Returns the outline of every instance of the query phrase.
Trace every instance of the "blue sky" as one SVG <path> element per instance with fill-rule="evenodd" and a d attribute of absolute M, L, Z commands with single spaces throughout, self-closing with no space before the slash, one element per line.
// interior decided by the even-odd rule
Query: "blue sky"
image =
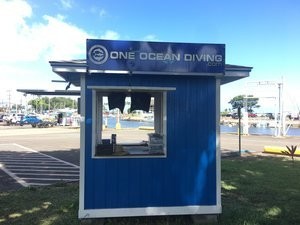
<path fill-rule="evenodd" d="M 13 95 L 15 101 L 19 102 L 21 97 L 16 93 L 14 89 L 22 88 L 65 89 L 61 84 L 51 83 L 51 80 L 60 78 L 51 71 L 48 60 L 74 59 L 85 58 L 85 39 L 90 38 L 98 38 L 128 40 L 204 43 L 219 43 L 226 44 L 226 64 L 233 64 L 253 67 L 250 77 L 221 87 L 221 110 L 231 106 L 226 103 L 236 95 L 248 93 L 268 97 L 278 95 L 278 88 L 274 86 L 259 86 L 252 82 L 267 81 L 281 82 L 283 76 L 286 110 L 291 111 L 299 110 L 300 104 L 300 95 L 299 91 L 300 81 L 298 68 L 300 64 L 300 1 L 296 0 L 254 0 L 250 1 L 224 0 L 207 1 L 199 0 L 184 1 L 154 0 L 150 1 L 136 0 L 111 1 L 71 0 L 29 0 L 25 1 L 17 0 L 0 0 L 0 27 L 1 31 L 0 42 L 0 103 L 7 101 L 8 89 Z M 277 101 L 273 99 L 261 98 L 261 111 L 273 110 Z"/>

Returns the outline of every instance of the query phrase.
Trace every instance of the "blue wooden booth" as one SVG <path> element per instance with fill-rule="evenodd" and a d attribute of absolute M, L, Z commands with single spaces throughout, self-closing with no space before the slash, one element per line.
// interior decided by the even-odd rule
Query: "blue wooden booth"
<path fill-rule="evenodd" d="M 95 218 L 159 215 L 207 214 L 221 214 L 220 133 L 219 125 L 220 109 L 220 85 L 248 76 L 252 68 L 225 64 L 225 44 L 206 44 L 97 40 L 88 39 L 87 44 L 87 60 L 57 61 L 50 61 L 53 71 L 70 83 L 80 87 L 81 99 L 80 186 L 79 218 Z M 142 129 L 130 129 L 122 127 L 120 121 L 137 111 L 142 113 L 143 118 L 153 119 L 152 123 Z M 116 118 L 116 127 L 107 129 L 105 121 L 109 117 Z"/>

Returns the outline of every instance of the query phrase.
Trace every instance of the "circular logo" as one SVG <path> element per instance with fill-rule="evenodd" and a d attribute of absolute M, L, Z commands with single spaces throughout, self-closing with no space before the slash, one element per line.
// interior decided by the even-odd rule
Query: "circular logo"
<path fill-rule="evenodd" d="M 108 58 L 108 52 L 106 48 L 104 46 L 100 45 L 95 45 L 89 50 L 88 54 L 91 61 L 96 64 L 102 64 L 106 62 Z"/>

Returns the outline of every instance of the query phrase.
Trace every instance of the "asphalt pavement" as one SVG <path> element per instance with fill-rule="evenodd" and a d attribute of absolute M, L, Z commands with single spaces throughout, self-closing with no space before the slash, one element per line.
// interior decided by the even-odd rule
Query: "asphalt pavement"
<path fill-rule="evenodd" d="M 68 164 L 75 168 L 79 166 L 80 128 L 66 127 L 42 128 L 32 128 L 31 126 L 17 127 L 19 126 L 12 127 L 0 126 L 0 167 L 2 164 L 2 171 L 0 168 L 0 191 L 14 190 L 23 186 L 19 181 L 15 179 L 14 175 L 21 179 L 25 177 L 24 181 L 28 183 L 32 182 L 37 183 L 44 179 L 45 183 L 51 182 L 55 182 L 56 176 L 58 172 L 53 172 L 53 178 L 51 175 L 42 177 L 37 177 L 38 175 L 29 175 L 19 170 L 8 170 L 14 174 L 8 175 L 3 168 L 5 163 L 16 163 L 31 164 L 25 160 L 36 160 L 33 158 L 43 156 L 44 163 L 40 163 L 47 168 L 50 160 L 53 165 L 60 167 L 64 167 Z M 264 146 L 269 145 L 275 146 L 300 145 L 300 137 L 285 137 L 281 138 L 270 136 L 249 135 L 241 137 L 241 151 L 243 155 L 267 155 L 262 153 Z M 220 139 L 222 156 L 231 156 L 239 152 L 239 138 L 237 134 L 222 134 Z M 131 133 L 126 130 L 119 130 L 119 137 L 123 133 L 133 140 L 140 133 L 143 137 L 147 131 L 135 131 Z M 65 170 L 67 179 L 76 180 L 77 178 L 73 176 L 69 177 Z M 37 153 L 34 157 L 29 157 L 30 156 L 24 152 Z M 16 162 L 11 161 L 13 154 L 17 154 Z M 39 170 L 37 174 L 43 174 L 43 168 L 34 168 Z M 25 155 L 21 156 L 20 151 L 24 153 Z M 35 170 L 30 168 L 25 168 L 28 170 Z M 31 174 L 32 171 L 26 171 Z M 65 175 L 59 175 L 61 178 Z M 34 179 L 28 179 L 33 177 Z"/>

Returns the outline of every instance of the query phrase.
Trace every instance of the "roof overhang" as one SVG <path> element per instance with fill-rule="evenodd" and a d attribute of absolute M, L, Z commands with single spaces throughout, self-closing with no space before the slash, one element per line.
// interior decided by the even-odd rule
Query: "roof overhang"
<path fill-rule="evenodd" d="M 69 82 L 75 86 L 80 87 L 80 79 L 81 75 L 85 75 L 87 73 L 87 69 L 86 60 L 72 60 L 70 61 L 51 61 L 49 62 L 52 68 L 52 71 L 57 74 L 61 77 L 66 81 Z"/>
<path fill-rule="evenodd" d="M 44 95 L 61 96 L 80 96 L 80 90 L 56 90 L 52 91 L 50 90 L 32 89 L 17 89 L 18 92 L 21 92 L 25 94 L 40 95 Z"/>
<path fill-rule="evenodd" d="M 85 75 L 88 74 L 86 60 L 72 60 L 70 61 L 50 61 L 50 65 L 51 65 L 53 71 L 66 81 L 69 82 L 75 86 L 81 87 L 80 86 L 80 79 L 81 75 Z M 225 74 L 221 76 L 216 76 L 221 79 L 221 84 L 224 84 L 232 82 L 243 78 L 248 77 L 252 69 L 252 67 L 225 64 Z M 116 74 L 111 71 L 102 71 L 102 73 L 105 73 Z M 190 74 L 195 76 L 198 74 Z M 148 73 L 146 74 L 150 74 L 152 73 Z"/>
<path fill-rule="evenodd" d="M 250 73 L 251 72 L 253 67 L 249 67 L 243 66 L 234 65 L 226 64 L 225 67 L 225 74 L 221 79 L 221 84 L 225 84 L 228 83 L 244 78 L 249 77 Z"/>

